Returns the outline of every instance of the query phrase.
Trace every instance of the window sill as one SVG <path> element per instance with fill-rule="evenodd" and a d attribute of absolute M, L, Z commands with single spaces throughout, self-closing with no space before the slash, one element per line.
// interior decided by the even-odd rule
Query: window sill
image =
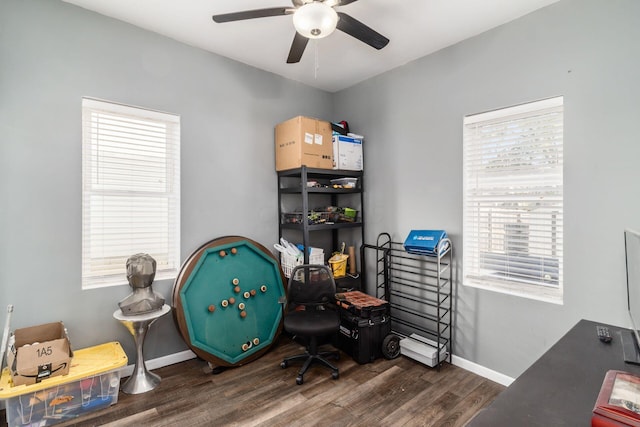
<path fill-rule="evenodd" d="M 563 294 L 562 289 L 544 288 L 544 287 L 528 285 L 516 285 L 504 284 L 487 280 L 483 281 L 470 280 L 468 279 L 462 282 L 464 286 L 466 286 L 500 293 L 539 301 L 559 305 L 563 305 Z"/>
<path fill-rule="evenodd" d="M 120 276 L 116 277 L 105 277 L 101 279 L 83 280 L 82 290 L 89 290 L 106 288 L 120 286 L 129 286 L 129 284 L 124 273 Z M 173 270 L 174 271 L 161 272 L 157 272 L 152 285 L 157 282 L 165 280 L 169 280 L 174 281 L 177 276 L 177 271 Z"/>

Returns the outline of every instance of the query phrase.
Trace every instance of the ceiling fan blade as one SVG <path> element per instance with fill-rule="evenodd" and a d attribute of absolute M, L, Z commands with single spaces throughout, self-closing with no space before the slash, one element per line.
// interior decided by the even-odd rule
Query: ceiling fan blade
<path fill-rule="evenodd" d="M 379 50 L 385 47 L 389 43 L 389 39 L 378 33 L 374 30 L 352 17 L 342 12 L 337 12 L 339 19 L 336 28 L 367 44 Z"/>
<path fill-rule="evenodd" d="M 336 0 L 336 2 L 335 6 L 344 6 L 352 3 L 358 1 L 356 0 Z"/>
<path fill-rule="evenodd" d="M 289 7 L 277 7 L 275 8 L 270 8 L 251 10 L 223 14 L 213 15 L 213 20 L 217 23 L 222 23 L 242 20 L 266 17 L 277 16 L 292 14 L 296 9 Z"/>
<path fill-rule="evenodd" d="M 296 31 L 290 50 L 287 60 L 287 63 L 298 63 L 303 55 L 305 49 L 309 39 L 301 35 Z"/>

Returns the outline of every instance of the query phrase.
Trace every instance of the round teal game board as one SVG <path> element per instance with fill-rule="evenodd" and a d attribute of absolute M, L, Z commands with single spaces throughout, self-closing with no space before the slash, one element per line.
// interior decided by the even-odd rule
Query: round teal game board
<path fill-rule="evenodd" d="M 284 279 L 277 259 L 265 247 L 250 239 L 238 236 L 217 238 L 205 244 L 192 254 L 183 265 L 174 285 L 173 294 L 174 316 L 180 332 L 188 345 L 198 356 L 217 366 L 238 366 L 258 358 L 272 346 L 280 333 L 282 325 L 282 302 L 285 296 Z"/>

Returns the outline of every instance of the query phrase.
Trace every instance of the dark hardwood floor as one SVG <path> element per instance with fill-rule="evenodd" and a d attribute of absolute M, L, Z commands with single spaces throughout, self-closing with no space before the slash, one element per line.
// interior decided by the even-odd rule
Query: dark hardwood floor
<path fill-rule="evenodd" d="M 139 395 L 119 394 L 118 403 L 110 407 L 58 425 L 69 426 L 293 426 L 464 426 L 476 412 L 489 404 L 504 387 L 446 362 L 439 371 L 402 356 L 392 360 L 381 359 L 369 364 L 359 365 L 343 352 L 337 364 L 340 370 L 340 379 L 331 380 L 330 371 L 319 366 L 313 367 L 305 376 L 303 385 L 296 385 L 297 365 L 282 370 L 279 363 L 284 356 L 302 352 L 304 348 L 286 336 L 281 336 L 277 344 L 264 356 L 244 366 L 226 370 L 218 374 L 211 374 L 207 362 L 195 359 L 155 370 L 162 378 L 162 383 L 155 390 Z M 2 426 L 6 425 L 6 417 L 2 410 Z"/>

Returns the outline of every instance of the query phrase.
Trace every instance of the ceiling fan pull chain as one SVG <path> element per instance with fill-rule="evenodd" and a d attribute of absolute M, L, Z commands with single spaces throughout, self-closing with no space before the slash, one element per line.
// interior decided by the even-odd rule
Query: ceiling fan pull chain
<path fill-rule="evenodd" d="M 318 45 L 318 41 L 314 39 L 313 44 L 314 42 L 315 58 L 314 77 L 316 80 L 317 78 L 319 68 L 319 64 Z"/>

